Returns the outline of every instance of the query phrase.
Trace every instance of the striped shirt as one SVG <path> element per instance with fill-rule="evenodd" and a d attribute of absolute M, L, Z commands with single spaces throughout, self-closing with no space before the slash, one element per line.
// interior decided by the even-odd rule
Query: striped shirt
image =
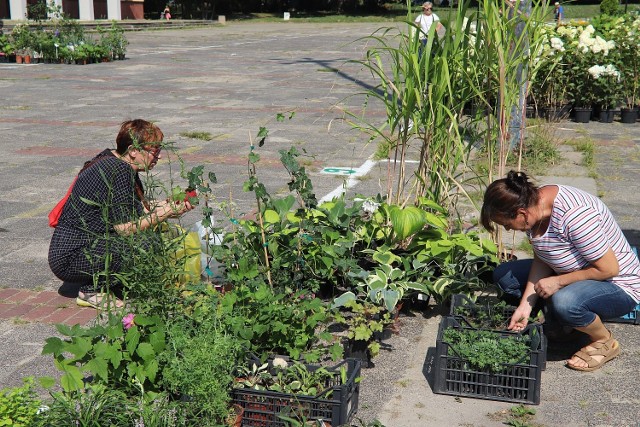
<path fill-rule="evenodd" d="M 536 255 L 558 274 L 562 274 L 580 270 L 604 256 L 611 247 L 619 263 L 619 275 L 608 280 L 621 288 L 637 302 L 640 302 L 640 263 L 610 211 L 599 198 L 574 187 L 558 185 L 558 193 L 554 201 L 548 229 L 542 236 L 535 238 L 527 233 Z"/>

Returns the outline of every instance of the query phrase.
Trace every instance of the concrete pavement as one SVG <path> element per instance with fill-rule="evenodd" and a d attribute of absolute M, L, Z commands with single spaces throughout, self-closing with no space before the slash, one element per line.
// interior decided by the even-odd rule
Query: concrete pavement
<path fill-rule="evenodd" d="M 130 48 L 125 61 L 81 66 L 41 64 L 29 65 L 0 64 L 0 232 L 0 288 L 0 332 L 3 338 L 0 386 L 17 386 L 24 375 L 56 374 L 50 359 L 38 355 L 45 338 L 55 333 L 51 315 L 58 311 L 57 321 L 84 323 L 93 316 L 93 310 L 76 308 L 72 299 L 55 296 L 61 284 L 49 271 L 46 260 L 50 233 L 45 215 L 63 195 L 82 162 L 104 147 L 112 146 L 120 122 L 139 117 L 155 121 L 165 133 L 165 140 L 176 142 L 187 165 L 204 164 L 218 175 L 219 184 L 213 190 L 219 201 L 234 199 L 236 214 L 252 211 L 253 197 L 242 192 L 249 143 L 261 125 L 270 128 L 270 138 L 260 151 L 259 177 L 273 193 L 285 191 L 288 178 L 278 160 L 278 150 L 298 146 L 310 155 L 305 160 L 319 198 L 342 186 L 344 177 L 322 173 L 323 168 L 360 168 L 376 149 L 346 123 L 344 109 L 361 107 L 364 97 L 356 95 L 376 83 L 361 67 L 348 61 L 362 57 L 365 41 L 355 41 L 379 28 L 382 24 L 302 24 L 284 23 L 246 23 L 206 28 L 128 33 Z M 509 403 L 457 398 L 433 394 L 426 378 L 428 349 L 434 345 L 441 309 L 434 307 L 407 321 L 407 334 L 392 338 L 393 352 L 381 354 L 374 369 L 364 371 L 359 416 L 366 420 L 380 418 L 387 427 L 414 426 L 503 426 L 499 417 L 491 416 L 515 405 Z M 581 374 L 562 367 L 569 348 L 561 348 L 552 353 L 542 379 L 542 403 L 537 409 L 536 422 L 546 426 L 636 426 L 640 420 L 638 364 L 640 357 L 639 326 L 615 324 L 611 327 L 623 346 L 623 355 L 596 373 Z M 589 137 L 597 144 L 598 179 L 594 179 L 573 154 L 557 169 L 551 168 L 542 181 L 565 182 L 599 194 L 612 210 L 633 244 L 640 244 L 640 223 L 635 215 L 640 197 L 634 189 L 640 175 L 639 134 L 638 125 L 563 122 L 558 129 L 558 139 Z M 378 164 L 350 190 L 351 194 L 384 192 L 384 169 Z M 208 141 L 188 137 L 188 132 L 209 132 L 213 138 Z M 277 112 L 296 111 L 294 119 L 276 122 Z M 375 377 L 386 378 L 386 386 L 364 391 L 367 384 L 376 385 Z M 158 165 L 160 179 L 169 178 L 169 162 Z M 384 111 L 372 105 L 367 113 L 382 118 Z M 199 219 L 194 211 L 183 221 L 187 226 Z M 54 307 L 54 311 L 40 317 L 36 315 Z M 216 212 L 216 217 L 224 224 L 223 214 Z"/>

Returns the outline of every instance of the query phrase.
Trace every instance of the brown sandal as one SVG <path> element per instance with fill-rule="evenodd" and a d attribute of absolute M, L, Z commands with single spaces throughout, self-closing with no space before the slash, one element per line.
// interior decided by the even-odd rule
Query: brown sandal
<path fill-rule="evenodd" d="M 599 369 L 607 362 L 618 356 L 620 352 L 620 347 L 618 341 L 613 338 L 610 331 L 610 338 L 603 342 L 597 341 L 592 343 L 578 351 L 572 356 L 577 357 L 587 363 L 588 367 L 573 366 L 567 362 L 566 366 L 572 369 L 580 371 L 589 372 Z M 598 361 L 591 356 L 604 356 L 602 360 Z M 595 350 L 587 350 L 586 347 L 591 347 Z"/>

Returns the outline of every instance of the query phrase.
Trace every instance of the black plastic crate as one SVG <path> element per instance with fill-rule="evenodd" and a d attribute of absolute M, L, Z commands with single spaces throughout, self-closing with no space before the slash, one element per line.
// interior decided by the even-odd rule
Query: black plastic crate
<path fill-rule="evenodd" d="M 242 427 L 284 427 L 288 425 L 286 421 L 282 419 L 280 415 L 295 419 L 299 417 L 308 421 L 315 420 L 322 420 L 330 422 L 332 426 L 340 426 L 347 423 L 357 411 L 359 394 L 359 379 L 361 368 L 361 362 L 356 359 L 347 359 L 332 367 L 324 368 L 336 374 L 326 382 L 326 388 L 315 396 L 295 395 L 266 390 L 257 390 L 249 388 L 233 388 L 232 393 L 232 403 L 238 404 L 244 408 Z M 347 367 L 347 381 L 342 385 L 340 370 L 343 365 Z M 306 365 L 309 370 L 313 371 L 321 367 L 314 365 Z"/>
<path fill-rule="evenodd" d="M 534 325 L 528 325 L 521 334 L 530 336 L 531 342 L 531 350 L 527 359 L 515 364 L 507 365 L 499 372 L 492 372 L 488 369 L 478 370 L 470 367 L 468 362 L 455 353 L 444 339 L 444 330 L 450 328 L 473 329 L 456 318 L 448 316 L 443 318 L 440 324 L 436 345 L 436 352 L 434 386 L 434 393 L 518 403 L 540 404 L 540 385 L 543 360 L 546 360 L 546 348 L 543 348 L 543 337 L 540 333 L 540 329 Z M 488 331 L 506 338 L 510 333 L 495 331 Z"/>
<path fill-rule="evenodd" d="M 510 305 L 498 307 L 485 303 L 477 303 L 473 301 L 467 296 L 463 294 L 456 294 L 452 296 L 450 308 L 450 316 L 459 319 L 465 326 L 482 330 L 489 330 L 498 331 L 510 334 L 517 334 L 517 332 L 509 331 L 506 329 L 508 322 L 504 324 L 502 328 L 497 326 L 493 328 L 485 328 L 477 327 L 471 317 L 482 311 L 487 312 L 494 310 L 496 314 L 500 314 L 503 319 L 510 319 L 516 308 Z M 546 370 L 547 339 L 543 332 L 542 324 L 535 322 L 531 322 L 527 325 L 537 329 L 541 337 L 542 355 L 541 366 L 542 370 Z M 466 316 L 458 313 L 460 307 L 464 308 L 467 312 L 471 313 L 471 316 Z"/>
<path fill-rule="evenodd" d="M 504 325 L 501 327 L 496 326 L 489 329 L 498 330 L 506 330 L 509 320 L 515 311 L 515 307 L 509 305 L 503 306 L 497 306 L 496 304 L 482 303 L 476 302 L 464 294 L 456 294 L 452 296 L 450 308 L 450 315 L 452 316 L 464 318 L 470 325 L 473 324 L 474 318 L 481 312 L 487 313 L 491 315 L 496 314 L 501 316 L 505 321 Z M 461 311 L 464 311 L 471 314 L 462 314 Z"/>

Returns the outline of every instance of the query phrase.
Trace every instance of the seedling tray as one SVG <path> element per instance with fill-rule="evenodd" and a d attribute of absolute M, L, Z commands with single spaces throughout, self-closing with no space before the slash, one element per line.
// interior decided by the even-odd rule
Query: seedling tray
<path fill-rule="evenodd" d="M 517 334 L 516 332 L 508 331 L 507 328 L 509 321 L 515 310 L 515 307 L 509 305 L 496 307 L 486 303 L 477 303 L 473 301 L 467 296 L 463 294 L 456 294 L 452 296 L 450 308 L 450 316 L 456 318 L 467 327 L 482 330 L 489 330 L 512 334 Z M 495 324 L 491 327 L 483 327 L 475 320 L 482 311 L 492 317 L 505 319 L 505 323 L 501 325 Z M 542 324 L 535 322 L 529 322 L 530 327 L 537 328 L 542 340 L 542 359 L 541 364 L 542 370 L 546 370 L 546 359 L 547 339 L 543 332 Z M 466 314 L 457 314 L 463 312 Z"/>
<path fill-rule="evenodd" d="M 456 294 L 452 296 L 450 308 L 450 316 L 463 318 L 471 325 L 476 326 L 476 323 L 490 323 L 486 320 L 490 318 L 494 320 L 503 319 L 503 322 L 494 321 L 492 327 L 482 327 L 481 329 L 505 330 L 516 308 L 508 305 L 502 306 L 498 304 L 480 303 L 472 301 L 469 297 L 463 294 Z M 480 315 L 484 315 L 485 320 L 477 320 Z"/>
<path fill-rule="evenodd" d="M 468 361 L 462 358 L 454 352 L 449 343 L 444 340 L 444 331 L 449 328 L 473 329 L 456 318 L 449 316 L 443 318 L 440 324 L 436 345 L 434 388 L 434 393 L 474 398 L 520 403 L 535 404 L 540 404 L 540 387 L 542 367 L 543 363 L 546 359 L 546 349 L 543 345 L 543 337 L 539 328 L 535 325 L 528 325 L 522 334 L 529 336 L 531 340 L 529 356 L 521 362 L 507 365 L 499 372 L 492 372 L 488 369 L 478 370 L 471 367 Z M 496 331 L 489 331 L 501 337 L 508 337 L 511 333 Z"/>
<path fill-rule="evenodd" d="M 299 418 L 307 421 L 318 420 L 328 421 L 332 426 L 340 426 L 347 423 L 357 411 L 359 392 L 359 379 L 361 368 L 361 361 L 354 359 L 346 359 L 335 366 L 327 368 L 330 372 L 335 372 L 334 377 L 326 381 L 326 388 L 315 396 L 295 395 L 266 390 L 257 390 L 250 388 L 232 389 L 232 403 L 238 404 L 244 408 L 242 427 L 284 427 L 290 425 L 280 415 L 295 419 Z M 341 366 L 347 366 L 347 381 L 342 385 L 340 371 Z M 307 365 L 308 369 L 312 371 L 321 367 L 313 365 Z"/>

